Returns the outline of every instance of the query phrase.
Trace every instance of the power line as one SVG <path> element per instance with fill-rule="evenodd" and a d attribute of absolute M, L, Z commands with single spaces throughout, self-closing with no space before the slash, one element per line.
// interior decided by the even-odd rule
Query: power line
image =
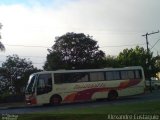
<path fill-rule="evenodd" d="M 21 56 L 17 55 L 20 57 L 29 58 L 38 58 L 39 59 L 40 58 L 45 59 L 47 57 L 37 56 Z M 2 57 L 6 57 L 11 55 L 0 55 Z"/>
<path fill-rule="evenodd" d="M 126 45 L 122 45 L 112 46 L 103 46 L 99 48 L 110 47 L 120 47 L 131 46 L 142 45 L 146 45 L 144 44 L 130 44 Z"/>
<path fill-rule="evenodd" d="M 154 45 L 153 45 L 151 49 L 160 41 L 160 38 L 159 41 L 158 39 Z"/>
<path fill-rule="evenodd" d="M 7 46 L 20 47 L 31 47 L 44 48 L 50 48 L 52 47 L 42 46 L 35 46 L 23 45 L 13 45 L 5 44 L 3 45 Z"/>
<path fill-rule="evenodd" d="M 40 63 L 32 62 L 32 64 L 44 64 L 45 62 L 45 61 Z M 0 61 L 0 63 L 6 62 L 4 61 Z"/>
<path fill-rule="evenodd" d="M 149 45 L 150 47 L 156 51 L 158 51 L 156 48 L 155 49 L 150 43 Z M 153 48 L 152 48 L 152 47 L 153 47 Z"/>
<path fill-rule="evenodd" d="M 6 46 L 20 47 L 32 47 L 43 48 L 47 48 L 47 49 L 52 47 L 42 46 L 36 46 L 22 45 L 15 45 L 3 44 Z M 144 43 L 142 44 L 132 44 L 122 45 L 108 46 L 103 46 L 99 48 L 110 47 L 120 47 L 131 46 L 142 45 L 146 45 Z"/>
<path fill-rule="evenodd" d="M 46 59 L 46 57 L 39 56 L 21 56 L 17 55 L 20 57 L 23 57 L 27 59 L 27 57 L 29 58 L 33 58 L 31 62 L 33 63 L 31 64 L 40 64 L 44 65 L 45 61 L 39 63 L 35 62 L 33 62 L 34 60 L 33 61 L 34 58 L 41 59 Z M 6 57 L 10 55 L 8 55 L 4 56 L 6 55 L 0 55 L 2 57 Z M 5 61 L 0 61 L 0 63 L 2 63 L 6 61 L 4 60 Z"/>
<path fill-rule="evenodd" d="M 45 58 L 47 57 L 37 56 L 19 56 L 19 57 L 32 58 L 39 58 L 37 59 L 41 58 Z"/>

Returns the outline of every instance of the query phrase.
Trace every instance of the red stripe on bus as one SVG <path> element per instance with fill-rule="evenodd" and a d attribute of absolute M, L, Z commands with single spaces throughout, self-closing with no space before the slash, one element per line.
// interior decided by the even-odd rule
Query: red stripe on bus
<path fill-rule="evenodd" d="M 91 99 L 94 93 L 95 94 L 97 92 L 106 92 L 112 90 L 122 90 L 129 87 L 136 85 L 142 81 L 140 80 L 130 80 L 128 81 L 129 80 L 121 82 L 119 86 L 117 87 L 113 87 L 105 88 L 107 87 L 99 88 L 92 88 L 84 90 L 74 93 L 71 94 L 66 96 L 64 99 L 64 102 L 71 102 L 78 101 L 87 100 L 91 100 Z"/>

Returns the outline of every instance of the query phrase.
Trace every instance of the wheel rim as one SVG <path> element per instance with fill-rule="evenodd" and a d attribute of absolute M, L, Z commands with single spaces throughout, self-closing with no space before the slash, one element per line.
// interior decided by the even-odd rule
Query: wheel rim
<path fill-rule="evenodd" d="M 117 93 L 113 92 L 111 92 L 110 94 L 109 92 L 108 99 L 111 100 L 115 100 L 117 97 Z"/>
<path fill-rule="evenodd" d="M 56 105 L 60 104 L 61 101 L 60 98 L 56 97 L 53 97 L 51 100 L 51 104 Z"/>

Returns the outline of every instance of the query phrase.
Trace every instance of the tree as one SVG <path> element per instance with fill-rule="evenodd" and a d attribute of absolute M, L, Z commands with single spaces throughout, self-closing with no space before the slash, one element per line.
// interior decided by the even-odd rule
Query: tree
<path fill-rule="evenodd" d="M 93 40 L 91 36 L 83 34 L 84 33 L 68 33 L 59 37 L 56 37 L 55 43 L 52 47 L 52 49 L 48 49 L 49 53 L 47 56 L 47 60 L 44 66 L 44 69 L 47 70 L 66 69 L 83 69 L 98 68 L 103 67 L 105 54 L 103 51 L 99 50 L 98 51 L 99 47 L 97 44 L 97 41 Z"/>
<path fill-rule="evenodd" d="M 141 66 L 143 67 L 145 72 L 145 76 L 148 78 L 149 73 L 151 76 L 155 76 L 157 71 L 157 68 L 155 66 L 155 60 L 153 56 L 153 53 L 151 52 L 149 52 L 149 56 L 146 50 L 142 47 L 137 46 L 133 49 L 134 48 L 128 49 L 127 48 L 122 51 L 124 52 L 120 52 L 117 58 L 119 63 L 121 67 L 130 66 Z M 150 64 L 152 69 L 150 71 L 148 68 L 148 55 L 150 58 Z"/>
<path fill-rule="evenodd" d="M 18 55 L 14 55 L 12 56 L 7 56 L 7 58 L 5 62 L 3 63 L 2 64 L 1 72 L 1 76 L 5 77 L 7 79 L 6 82 L 9 81 L 10 85 L 15 87 L 16 94 L 17 93 L 21 93 L 21 89 L 25 87 L 29 76 L 31 73 L 36 72 L 39 70 L 33 66 L 31 61 L 27 60 L 24 58 L 19 58 Z"/>
<path fill-rule="evenodd" d="M 2 42 L 0 42 L 0 51 L 4 51 L 5 49 L 4 44 L 3 46 Z M 2 28 L 2 24 L 0 22 L 0 30 Z M 1 33 L 0 35 L 0 40 L 1 38 Z"/>
<path fill-rule="evenodd" d="M 113 56 L 110 55 L 106 56 L 105 61 L 105 67 L 115 67 L 113 68 L 117 67 L 120 67 L 119 62 L 118 64 L 117 56 Z"/>
<path fill-rule="evenodd" d="M 155 60 L 155 65 L 160 72 L 160 56 L 158 55 L 154 58 Z"/>
<path fill-rule="evenodd" d="M 118 57 L 117 57 L 119 62 L 121 66 L 125 66 L 136 65 L 141 65 L 145 66 L 146 65 L 147 55 L 147 51 L 142 47 L 136 46 L 135 49 L 131 48 L 132 49 L 127 49 L 127 48 L 123 50 L 123 51 L 119 53 Z"/>
<path fill-rule="evenodd" d="M 155 68 L 155 72 L 157 72 L 156 76 L 155 77 L 159 78 L 158 75 L 158 74 L 160 71 L 160 56 L 158 54 L 157 56 L 153 58 L 152 63 L 154 63 Z"/>

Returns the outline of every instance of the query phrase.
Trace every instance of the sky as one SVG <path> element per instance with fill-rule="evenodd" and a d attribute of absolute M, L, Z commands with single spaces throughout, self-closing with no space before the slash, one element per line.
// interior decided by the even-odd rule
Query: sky
<path fill-rule="evenodd" d="M 160 30 L 160 17 L 159 13 L 160 9 L 160 0 L 0 0 L 0 22 L 3 25 L 0 31 L 2 37 L 1 41 L 6 47 L 6 52 L 0 52 L 0 64 L 6 60 L 6 56 L 15 54 L 19 55 L 19 57 L 28 59 L 32 61 L 35 67 L 42 68 L 46 59 L 48 53 L 47 49 L 51 47 L 54 43 L 55 37 L 60 36 L 68 32 L 83 33 L 87 35 L 93 36 L 93 39 L 97 41 L 100 48 L 102 50 L 108 55 L 118 55 L 123 49 L 128 48 L 133 48 L 137 45 L 141 46 L 146 48 L 146 43 L 145 39 L 142 35 Z M 155 55 L 160 54 L 160 33 L 149 35 L 149 46 L 154 54 Z"/>

